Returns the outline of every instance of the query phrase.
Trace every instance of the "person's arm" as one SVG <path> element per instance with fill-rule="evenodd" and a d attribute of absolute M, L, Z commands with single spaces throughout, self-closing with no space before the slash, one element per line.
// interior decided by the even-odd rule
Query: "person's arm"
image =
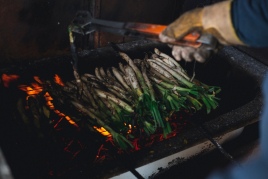
<path fill-rule="evenodd" d="M 236 30 L 238 37 L 246 44 L 253 47 L 264 47 L 268 46 L 268 0 L 235 0 L 232 5 L 232 14 L 233 24 Z M 238 166 L 232 166 L 225 170 L 221 171 L 217 171 L 211 174 L 207 179 L 250 179 L 254 178 L 263 179 L 267 179 L 268 177 L 268 129 L 267 131 L 268 125 L 268 74 L 264 80 L 262 88 L 263 95 L 264 99 L 263 102 L 264 104 L 260 118 L 259 128 L 260 130 L 260 148 L 258 154 L 247 161 Z"/>
<path fill-rule="evenodd" d="M 236 0 L 232 2 L 231 14 L 233 26 L 239 39 L 249 46 L 256 47 L 268 47 L 268 0 Z"/>
<path fill-rule="evenodd" d="M 268 179 L 268 129 L 267 131 L 268 125 L 268 75 L 265 76 L 262 86 L 263 100 L 263 104 L 262 113 L 260 117 L 259 123 L 260 145 L 258 153 L 257 153 L 246 161 L 245 161 L 239 165 L 234 165 L 221 171 L 216 171 L 211 174 L 208 178 L 209 179 Z"/>
<path fill-rule="evenodd" d="M 223 45 L 243 45 L 268 47 L 268 41 L 266 40 L 268 35 L 268 11 L 267 0 L 236 0 L 232 1 L 225 1 L 201 8 L 194 9 L 185 13 L 167 27 L 160 35 L 160 41 L 167 42 L 181 39 L 185 35 L 193 31 L 198 31 L 202 33 L 210 33 Z M 196 49 L 189 47 L 174 46 L 172 54 L 178 60 L 183 59 L 190 62 L 194 58 L 198 61 L 203 62 L 208 56 L 206 49 Z"/>

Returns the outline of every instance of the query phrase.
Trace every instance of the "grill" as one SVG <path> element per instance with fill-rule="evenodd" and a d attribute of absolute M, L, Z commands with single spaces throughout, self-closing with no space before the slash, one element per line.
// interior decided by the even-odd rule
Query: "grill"
<path fill-rule="evenodd" d="M 72 67 L 70 63 L 71 56 L 61 56 L 50 58 L 45 58 L 29 62 L 17 63 L 0 68 L 1 77 L 5 74 L 15 74 L 19 76 L 19 80 L 13 82 L 7 87 L 1 86 L 1 127 L 2 135 L 0 145 L 15 177 L 45 178 L 58 176 L 63 177 L 80 178 L 141 177 L 140 175 L 147 178 L 165 170 L 171 166 L 186 161 L 192 156 L 210 150 L 214 146 L 207 141 L 214 137 L 219 143 L 240 133 L 244 126 L 257 122 L 262 105 L 260 85 L 268 67 L 233 47 L 225 47 L 205 64 L 198 64 L 194 67 L 192 63 L 182 64 L 191 74 L 195 68 L 196 78 L 205 83 L 221 86 L 222 90 L 219 97 L 221 98 L 219 108 L 208 115 L 200 113 L 185 118 L 186 124 L 172 137 L 154 143 L 137 151 L 118 153 L 117 149 L 112 147 L 106 149 L 101 147 L 105 140 L 96 140 L 96 136 L 84 131 L 77 131 L 72 127 L 60 132 L 55 131 L 49 120 L 45 121 L 38 111 L 42 105 L 41 99 L 30 98 L 26 101 L 24 92 L 18 89 L 18 85 L 32 82 L 35 75 L 43 79 L 53 79 L 56 73 L 64 80 L 73 80 Z M 118 63 L 119 58 L 112 47 L 104 47 L 92 50 L 84 50 L 79 53 L 79 73 L 93 73 L 96 66 L 111 67 Z M 156 47 L 169 55 L 170 49 L 165 45 L 149 41 L 141 40 L 118 44 L 118 48 L 133 58 L 142 58 L 145 52 L 150 52 Z M 106 157 L 100 162 L 96 162 L 97 154 Z M 23 110 L 26 105 L 31 110 Z"/>
<path fill-rule="evenodd" d="M 58 111 L 70 109 L 65 105 L 56 106 L 55 110 L 44 108 L 48 106 L 53 107 L 49 95 L 43 96 L 34 93 L 42 91 L 41 87 L 35 83 L 40 79 L 47 80 L 61 79 L 65 81 L 75 80 L 71 63 L 72 59 L 69 49 L 67 28 L 78 10 L 90 11 L 93 17 L 107 20 L 167 24 L 173 21 L 181 14 L 187 10 L 213 3 L 219 0 L 209 1 L 205 0 L 201 1 L 192 0 L 182 1 L 173 0 L 169 1 L 154 0 L 152 9 L 152 1 L 137 1 L 108 0 L 95 0 L 85 1 L 65 0 L 64 2 L 49 0 L 37 1 L 25 0 L 15 3 L 3 2 L 0 8 L 1 39 L 0 48 L 0 73 L 1 77 L 0 86 L 0 132 L 0 177 L 7 175 L 6 165 L 8 165 L 14 178 L 152 178 L 157 177 L 168 170 L 173 166 L 189 162 L 193 158 L 216 148 L 228 159 L 232 161 L 232 157 L 219 145 L 239 135 L 247 125 L 257 124 L 262 105 L 262 98 L 260 86 L 267 69 L 266 57 L 259 56 L 264 50 L 258 51 L 240 47 L 225 47 L 218 53 L 212 56 L 206 64 L 180 63 L 190 74 L 196 73 L 195 78 L 207 84 L 221 87 L 219 107 L 208 114 L 199 111 L 193 115 L 178 112 L 172 119 L 173 132 L 165 139 L 158 132 L 150 138 L 140 139 L 140 145 L 126 151 L 119 150 L 105 137 L 100 133 L 90 131 L 75 125 L 73 119 Z M 89 73 L 94 74 L 95 67 L 106 67 L 116 66 L 120 60 L 113 46 L 105 46 L 110 42 L 116 43 L 117 48 L 126 53 L 133 59 L 144 57 L 145 53 L 151 53 L 155 47 L 170 55 L 170 48 L 163 44 L 144 40 L 135 41 L 131 38 L 113 35 L 103 32 L 96 32 L 92 34 L 83 36 L 77 36 L 75 41 L 77 46 L 79 59 L 78 68 L 80 74 Z M 259 57 L 259 61 L 249 56 Z M 28 96 L 25 91 L 32 94 Z M 2 161 L 6 158 L 6 163 Z"/>

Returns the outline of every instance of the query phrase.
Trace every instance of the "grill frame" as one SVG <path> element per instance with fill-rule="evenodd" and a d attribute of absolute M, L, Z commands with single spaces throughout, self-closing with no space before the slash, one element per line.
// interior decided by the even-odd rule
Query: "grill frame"
<path fill-rule="evenodd" d="M 259 62 L 235 48 L 233 47 L 224 47 L 216 56 L 225 60 L 233 67 L 245 73 L 251 80 L 255 81 L 256 89 L 256 93 L 253 99 L 240 106 L 201 124 L 210 131 L 208 132 L 214 137 L 216 137 L 253 123 L 257 122 L 261 110 L 262 102 L 261 87 L 262 81 L 268 69 L 265 65 Z M 174 137 L 155 144 L 151 147 L 130 155 L 123 155 L 116 161 L 109 161 L 106 163 L 92 167 L 92 171 L 97 168 L 105 166 L 105 170 L 97 172 L 101 174 L 96 174 L 96 177 L 103 178 L 110 177 L 126 171 L 128 169 L 123 165 L 128 161 L 132 162 L 130 167 L 135 168 L 157 160 L 203 142 L 205 138 L 200 131 L 193 127 L 187 131 Z M 47 65 L 51 66 L 52 71 L 71 71 L 71 66 L 69 63 L 71 56 L 61 56 L 59 57 L 47 58 L 34 61 L 26 64 L 25 62 L 19 65 L 15 66 L 8 65 L 0 69 L 0 73 L 11 73 L 15 72 L 21 76 L 27 77 L 40 73 L 44 73 L 48 70 Z M 102 63 L 106 66 L 110 66 L 114 63 L 113 59 L 118 58 L 112 48 L 107 47 L 91 50 L 84 50 L 79 53 L 80 63 L 81 67 L 96 60 L 102 60 Z M 129 56 L 137 56 L 137 51 L 142 52 L 146 52 L 152 50 L 152 48 L 157 47 L 166 51 L 168 50 L 166 45 L 148 41 L 137 41 L 118 45 L 121 50 L 129 54 Z M 145 54 L 141 53 L 138 56 L 142 56 Z M 154 153 L 150 154 L 153 149 Z M 110 60 L 106 58 L 110 56 Z M 60 65 L 63 69 L 59 69 Z M 184 144 L 186 140 L 188 144 Z M 82 69 L 80 73 L 84 72 Z M 7 157 L 8 160 L 11 157 Z"/>

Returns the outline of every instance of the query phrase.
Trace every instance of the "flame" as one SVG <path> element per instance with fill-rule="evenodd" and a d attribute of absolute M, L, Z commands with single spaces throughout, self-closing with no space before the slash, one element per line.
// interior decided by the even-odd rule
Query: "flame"
<path fill-rule="evenodd" d="M 68 116 L 56 109 L 55 108 L 54 104 L 52 102 L 53 99 L 47 91 L 44 96 L 47 102 L 48 103 L 46 103 L 49 108 L 55 112 L 58 116 L 63 117 L 67 120 L 70 124 L 75 126 L 78 127 L 78 125 L 74 122 L 76 121 L 74 121 Z"/>
<path fill-rule="evenodd" d="M 95 129 L 104 136 L 109 137 L 111 137 L 111 135 L 106 129 L 102 127 L 98 128 L 99 127 L 94 126 L 94 130 Z"/>
<path fill-rule="evenodd" d="M 65 118 L 70 124 L 75 125 L 76 124 L 69 116 L 65 116 Z M 77 127 L 78 127 L 78 126 L 77 125 Z"/>
<path fill-rule="evenodd" d="M 23 85 L 19 85 L 19 87 L 21 90 L 26 92 L 29 96 L 34 95 L 36 95 L 43 91 L 42 85 L 41 87 L 39 84 L 35 83 L 31 83 L 31 86 Z"/>
<path fill-rule="evenodd" d="M 34 76 L 35 81 L 39 82 L 37 83 L 31 83 L 31 85 L 30 86 L 24 85 L 19 85 L 19 88 L 23 91 L 24 91 L 28 94 L 27 98 L 28 100 L 28 97 L 33 95 L 37 95 L 41 92 L 43 91 L 43 87 L 38 84 L 43 84 L 41 80 L 40 80 L 38 76 Z M 46 105 L 57 114 L 61 117 L 63 117 L 71 124 L 77 127 L 79 126 L 68 116 L 67 116 L 59 111 L 60 110 L 55 109 L 55 107 L 53 103 L 52 104 L 53 99 L 47 91 L 44 95 L 44 97 L 46 100 Z M 56 78 L 60 81 L 61 81 L 59 77 Z M 55 75 L 55 79 L 56 77 L 58 75 Z"/>
<path fill-rule="evenodd" d="M 129 128 L 127 132 L 129 135 L 132 131 L 132 125 L 130 124 L 129 123 L 128 128 Z M 126 125 L 128 124 L 124 123 L 125 126 L 128 126 Z"/>
<path fill-rule="evenodd" d="M 132 125 L 129 124 L 129 129 L 127 133 L 130 134 L 132 131 Z"/>
<path fill-rule="evenodd" d="M 25 91 L 28 95 L 29 96 L 33 95 L 37 95 L 44 90 L 43 89 L 39 84 L 43 84 L 43 83 L 38 76 L 34 76 L 34 80 L 39 83 L 31 83 L 31 85 L 30 86 L 24 85 L 20 85 L 19 88 L 23 91 Z M 46 105 L 52 110 L 59 116 L 65 119 L 71 124 L 77 127 L 79 126 L 68 116 L 56 109 L 52 101 L 53 101 L 53 99 L 49 93 L 47 91 L 44 95 L 44 97 L 46 101 Z M 99 128 L 95 126 L 94 125 L 94 130 L 95 128 L 98 132 L 107 137 L 111 137 L 111 134 L 104 128 L 103 127 Z M 61 86 L 64 86 L 64 84 L 59 76 L 60 75 L 55 74 L 54 79 L 55 83 L 56 83 Z M 63 120 L 61 119 L 54 127 L 57 127 L 58 123 Z M 129 126 L 129 134 L 131 131 L 131 126 Z"/>
<path fill-rule="evenodd" d="M 36 81 L 40 84 L 44 84 L 43 83 L 38 76 L 35 76 L 33 77 L 35 81 Z"/>
<path fill-rule="evenodd" d="M 2 79 L 4 87 L 9 87 L 10 83 L 16 81 L 19 77 L 20 76 L 13 74 L 9 75 L 5 74 L 2 74 Z"/>
<path fill-rule="evenodd" d="M 55 74 L 54 79 L 55 83 L 56 83 L 61 86 L 65 86 L 60 77 L 58 76 L 60 75 Z"/>

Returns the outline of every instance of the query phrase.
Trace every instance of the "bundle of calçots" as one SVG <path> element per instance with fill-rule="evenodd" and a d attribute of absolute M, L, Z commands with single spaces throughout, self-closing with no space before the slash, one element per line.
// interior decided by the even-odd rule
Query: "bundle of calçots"
<path fill-rule="evenodd" d="M 195 79 L 191 79 L 179 63 L 169 56 L 155 49 L 155 53 L 143 60 L 132 60 L 127 54 L 120 52 L 120 56 L 128 63 L 125 64 L 119 63 L 119 68 L 112 67 L 105 70 L 101 67 L 95 68 L 95 75 L 89 74 L 81 75 L 82 91 L 83 98 L 75 98 L 72 92 L 66 89 L 76 87 L 71 82 L 67 82 L 63 90 L 67 94 L 72 95 L 71 104 L 85 115 L 92 126 L 102 127 L 108 131 L 112 136 L 114 143 L 122 149 L 133 147 L 130 139 L 135 137 L 133 131 L 139 131 L 150 135 L 155 133 L 157 129 L 162 129 L 164 137 L 172 131 L 168 118 L 175 112 L 183 110 L 196 111 L 204 108 L 208 113 L 218 106 L 218 98 L 214 96 L 220 91 L 219 87 L 205 85 Z"/>

